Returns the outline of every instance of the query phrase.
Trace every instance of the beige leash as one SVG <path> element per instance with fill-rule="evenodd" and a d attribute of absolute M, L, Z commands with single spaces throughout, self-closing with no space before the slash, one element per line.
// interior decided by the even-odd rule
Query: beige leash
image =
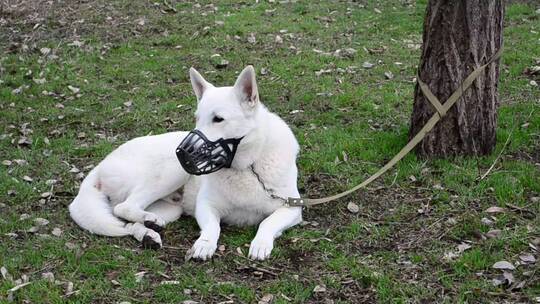
<path fill-rule="evenodd" d="M 332 196 L 317 199 L 305 198 L 287 198 L 286 206 L 311 206 L 333 201 L 348 195 L 366 186 L 386 172 L 411 151 L 426 135 L 458 100 L 467 89 L 471 86 L 474 81 L 485 69 L 489 65 L 501 56 L 503 48 L 501 47 L 489 60 L 486 64 L 477 68 L 465 79 L 461 85 L 448 99 L 443 105 L 434 95 L 425 83 L 418 79 L 419 86 L 425 97 L 429 100 L 436 110 L 434 114 L 424 126 L 408 144 L 384 166 L 378 171 L 363 182 L 348 190 Z"/>

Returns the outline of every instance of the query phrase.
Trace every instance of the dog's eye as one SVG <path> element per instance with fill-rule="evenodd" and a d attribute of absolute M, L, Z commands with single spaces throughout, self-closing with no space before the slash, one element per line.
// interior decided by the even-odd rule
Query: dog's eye
<path fill-rule="evenodd" d="M 213 123 L 219 123 L 223 121 L 224 119 L 222 117 L 218 116 L 214 116 L 213 119 Z"/>

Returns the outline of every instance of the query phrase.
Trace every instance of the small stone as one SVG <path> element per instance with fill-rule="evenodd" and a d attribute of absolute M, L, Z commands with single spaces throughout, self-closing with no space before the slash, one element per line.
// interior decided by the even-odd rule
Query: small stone
<path fill-rule="evenodd" d="M 191 295 L 192 294 L 192 290 L 190 289 L 184 289 L 183 291 L 184 295 Z"/>
<path fill-rule="evenodd" d="M 532 80 L 528 83 L 532 86 L 537 87 L 538 85 L 538 83 L 534 80 Z"/>
<path fill-rule="evenodd" d="M 10 166 L 12 165 L 12 161 L 8 160 L 4 160 L 3 159 L 2 164 L 6 166 Z"/>
<path fill-rule="evenodd" d="M 386 79 L 390 79 L 389 80 L 394 78 L 394 76 L 392 72 L 388 71 L 389 72 L 385 72 L 384 75 L 386 78 Z"/>
<path fill-rule="evenodd" d="M 281 36 L 280 35 L 276 35 L 275 38 L 275 43 L 280 44 L 284 43 L 283 42 L 283 40 Z"/>
<path fill-rule="evenodd" d="M 52 196 L 52 193 L 50 192 L 44 192 L 40 194 L 41 198 L 48 198 Z"/>
<path fill-rule="evenodd" d="M 24 213 L 22 215 L 21 213 L 19 220 L 25 220 L 31 217 L 29 216 L 31 215 Z"/>
<path fill-rule="evenodd" d="M 359 212 L 359 207 L 356 203 L 352 202 L 349 202 L 347 206 L 347 208 L 351 213 L 355 213 L 355 214 Z"/>
<path fill-rule="evenodd" d="M 34 180 L 32 178 L 26 175 L 24 177 L 23 175 L 23 180 L 27 182 L 31 182 Z"/>

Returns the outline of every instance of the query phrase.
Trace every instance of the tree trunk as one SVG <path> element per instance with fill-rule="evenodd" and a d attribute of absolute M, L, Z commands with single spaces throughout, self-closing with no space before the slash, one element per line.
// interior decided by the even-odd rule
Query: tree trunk
<path fill-rule="evenodd" d="M 444 103 L 474 69 L 486 63 L 502 46 L 504 5 L 502 0 L 429 0 L 424 24 L 423 43 L 419 74 L 420 79 L 425 82 L 440 102 Z M 489 154 L 495 146 L 496 140 L 497 110 L 499 102 L 498 94 L 499 65 L 498 60 L 486 69 L 433 129 L 416 148 L 417 155 L 424 157 L 444 157 L 458 155 L 482 155 Z M 435 110 L 431 104 L 423 95 L 417 83 L 415 90 L 415 98 L 411 120 L 410 137 L 414 136 L 432 116 Z"/>

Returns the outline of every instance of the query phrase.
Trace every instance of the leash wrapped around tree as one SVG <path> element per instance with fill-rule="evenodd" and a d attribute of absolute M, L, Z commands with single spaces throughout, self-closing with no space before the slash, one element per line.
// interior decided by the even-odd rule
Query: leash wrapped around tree
<path fill-rule="evenodd" d="M 348 190 L 332 196 L 317 199 L 305 198 L 288 198 L 284 204 L 288 206 L 299 206 L 304 207 L 316 205 L 336 200 L 352 193 L 366 186 L 389 170 L 391 168 L 412 150 L 426 136 L 448 111 L 460 98 L 465 91 L 471 86 L 474 81 L 485 69 L 488 66 L 500 57 L 504 48 L 501 47 L 488 61 L 487 63 L 477 68 L 469 75 L 452 95 L 448 99 L 443 105 L 430 90 L 427 85 L 418 78 L 420 89 L 436 110 L 434 114 L 417 134 L 410 140 L 408 144 L 385 165 L 381 169 L 364 181 L 356 186 Z"/>

